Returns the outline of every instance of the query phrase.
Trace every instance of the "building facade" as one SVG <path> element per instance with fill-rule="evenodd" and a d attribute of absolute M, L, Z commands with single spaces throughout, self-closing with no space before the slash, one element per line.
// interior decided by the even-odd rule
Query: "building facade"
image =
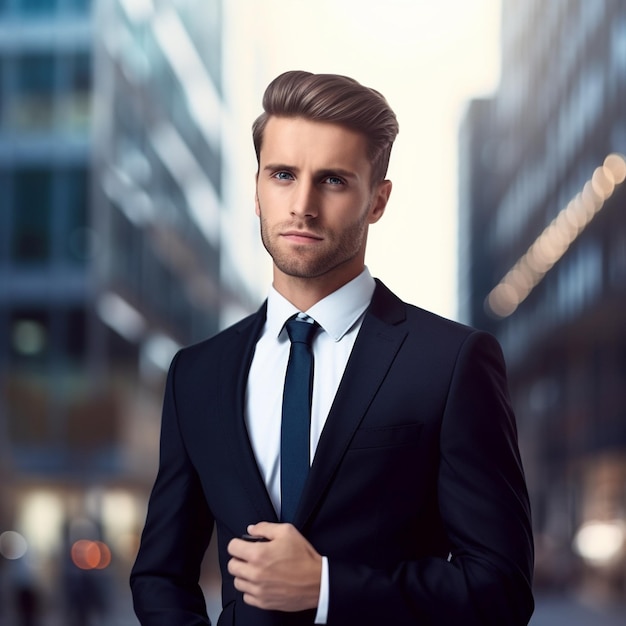
<path fill-rule="evenodd" d="M 160 406 L 165 373 L 176 348 L 215 334 L 227 320 L 252 310 L 259 301 L 231 264 L 223 268 L 222 223 L 225 169 L 222 0 L 175 2 L 152 0 L 3 0 L 0 6 L 0 621 L 11 616 L 11 585 L 27 576 L 48 601 L 62 606 L 64 595 L 76 591 L 76 571 L 125 582 L 143 520 L 147 492 L 156 472 Z M 78 541 L 90 541 L 101 552 L 96 564 L 81 556 Z M 28 564 L 10 545 L 17 536 L 27 546 Z"/>
<path fill-rule="evenodd" d="M 626 329 L 623 322 L 626 307 L 626 123 L 626 6 L 617 0 L 590 3 L 578 0 L 537 1 L 504 0 L 502 15 L 502 78 L 494 99 L 470 104 L 461 130 L 460 241 L 460 319 L 497 334 L 505 351 L 532 500 L 537 544 L 537 585 L 584 584 L 589 578 L 606 596 L 626 598 Z"/>

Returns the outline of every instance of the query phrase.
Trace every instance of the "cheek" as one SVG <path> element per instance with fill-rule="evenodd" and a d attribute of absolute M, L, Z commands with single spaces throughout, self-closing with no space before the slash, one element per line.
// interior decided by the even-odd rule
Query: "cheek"
<path fill-rule="evenodd" d="M 354 231 L 359 230 L 370 222 L 371 214 L 371 207 L 367 201 L 361 198 L 359 198 L 354 201 L 346 204 L 340 207 L 336 207 L 336 210 L 329 214 L 337 216 L 337 224 Z"/>
<path fill-rule="evenodd" d="M 277 191 L 260 186 L 256 193 L 255 200 L 255 209 L 258 216 L 262 214 L 266 217 L 269 217 L 272 212 L 281 207 L 282 203 L 280 194 L 276 192 Z"/>

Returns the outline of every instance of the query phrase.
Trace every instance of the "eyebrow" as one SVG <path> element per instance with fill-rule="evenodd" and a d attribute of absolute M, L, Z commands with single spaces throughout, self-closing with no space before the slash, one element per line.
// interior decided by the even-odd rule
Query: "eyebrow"
<path fill-rule="evenodd" d="M 357 179 L 358 176 L 355 172 L 341 168 L 325 168 L 315 172 L 315 177 L 337 176 L 349 179 Z M 272 171 L 276 172 L 284 170 L 299 173 L 299 168 L 285 164 L 277 163 L 268 163 L 263 168 L 263 172 Z"/>

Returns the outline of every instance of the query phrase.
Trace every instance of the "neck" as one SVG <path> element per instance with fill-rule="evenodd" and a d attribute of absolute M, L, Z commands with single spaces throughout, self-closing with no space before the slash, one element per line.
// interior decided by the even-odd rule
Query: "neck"
<path fill-rule="evenodd" d="M 279 293 L 301 311 L 306 311 L 324 298 L 333 293 L 358 276 L 363 271 L 364 265 L 359 270 L 348 276 L 343 275 L 333 280 L 328 274 L 319 277 L 307 278 L 303 278 L 286 275 L 274 268 L 274 275 L 273 286 Z"/>

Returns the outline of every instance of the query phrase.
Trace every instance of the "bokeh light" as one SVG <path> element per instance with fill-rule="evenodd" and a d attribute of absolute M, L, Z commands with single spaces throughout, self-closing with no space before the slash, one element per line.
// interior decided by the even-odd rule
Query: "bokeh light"
<path fill-rule="evenodd" d="M 110 565 L 111 561 L 111 552 L 108 546 L 104 542 L 82 539 L 75 542 L 71 548 L 71 557 L 72 561 L 78 568 L 83 570 L 104 569 Z"/>
<path fill-rule="evenodd" d="M 504 318 L 514 313 L 517 308 L 528 296 L 533 289 L 562 257 L 573 243 L 601 209 L 614 192 L 617 186 L 623 183 L 626 178 L 626 159 L 622 154 L 612 153 L 605 158 L 602 166 L 597 167 L 582 189 L 541 233 L 526 252 L 492 290 L 485 299 L 485 310 L 497 318 Z"/>
<path fill-rule="evenodd" d="M 46 330 L 42 324 L 34 320 L 23 319 L 16 322 L 13 327 L 12 338 L 13 347 L 17 353 L 25 355 L 34 355 L 42 352 L 45 347 L 47 341 Z"/>
<path fill-rule="evenodd" d="M 602 565 L 612 561 L 620 554 L 626 542 L 626 529 L 620 519 L 610 521 L 591 521 L 583 525 L 578 531 L 574 539 L 574 549 L 585 561 L 597 565 Z"/>
<path fill-rule="evenodd" d="M 21 558 L 26 554 L 28 547 L 26 539 L 19 532 L 10 530 L 0 534 L 0 555 L 9 560 L 16 560 Z"/>

